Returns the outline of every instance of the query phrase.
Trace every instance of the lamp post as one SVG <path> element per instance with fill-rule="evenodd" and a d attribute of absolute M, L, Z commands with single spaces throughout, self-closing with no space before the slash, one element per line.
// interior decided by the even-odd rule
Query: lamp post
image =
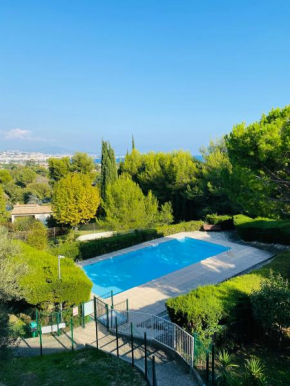
<path fill-rule="evenodd" d="M 58 256 L 58 279 L 61 280 L 61 267 L 60 262 L 61 258 L 65 258 L 65 256 L 59 255 Z M 60 304 L 60 316 L 61 318 L 60 318 L 62 322 L 62 303 L 61 301 Z"/>

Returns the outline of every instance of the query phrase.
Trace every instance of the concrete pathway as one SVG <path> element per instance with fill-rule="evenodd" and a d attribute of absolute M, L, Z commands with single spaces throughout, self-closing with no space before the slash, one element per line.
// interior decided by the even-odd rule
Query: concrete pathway
<path fill-rule="evenodd" d="M 230 232 L 184 232 L 143 243 L 135 246 L 83 261 L 78 264 L 83 267 L 107 259 L 154 245 L 166 242 L 173 239 L 180 239 L 187 237 L 222 245 L 231 249 L 227 251 L 205 259 L 199 262 L 133 288 L 114 296 L 115 304 L 123 301 L 129 299 L 130 310 L 136 310 L 147 313 L 158 315 L 166 311 L 165 303 L 168 298 L 177 296 L 186 293 L 200 285 L 215 284 L 228 279 L 264 262 L 273 256 L 276 252 L 258 249 L 243 243 L 232 242 Z"/>
<path fill-rule="evenodd" d="M 152 355 L 155 355 L 156 371 L 156 375 L 158 386 L 175 386 L 179 384 L 183 386 L 196 386 L 197 384 L 192 374 L 189 374 L 188 370 L 180 361 L 175 359 L 170 355 L 161 349 L 155 348 L 149 341 L 146 349 L 150 352 L 148 362 L 148 377 L 151 381 L 153 377 L 152 370 Z M 43 355 L 72 350 L 72 342 L 70 333 L 64 333 L 60 336 L 48 334 L 42 336 L 43 344 Z M 92 347 L 96 347 L 96 335 L 95 324 L 93 321 L 86 324 L 85 328 L 79 327 L 74 330 L 74 345 L 75 349 L 79 349 L 84 348 L 88 345 Z M 117 356 L 116 336 L 108 331 L 105 327 L 98 323 L 99 349 L 112 355 Z M 39 338 L 31 338 L 27 339 L 19 339 L 18 345 L 15 349 L 15 355 L 20 356 L 36 356 L 40 355 L 40 343 Z M 134 340 L 134 352 L 135 366 L 144 372 L 145 366 L 145 359 L 144 342 L 138 339 Z M 132 349 L 130 339 L 126 337 L 119 337 L 119 354 L 122 359 L 132 364 Z"/>

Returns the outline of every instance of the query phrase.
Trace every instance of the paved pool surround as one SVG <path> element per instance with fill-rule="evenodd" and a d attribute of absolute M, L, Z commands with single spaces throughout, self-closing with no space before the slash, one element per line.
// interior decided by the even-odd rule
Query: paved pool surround
<path fill-rule="evenodd" d="M 188 237 L 213 243 L 228 247 L 231 249 L 216 255 L 205 259 L 199 262 L 173 272 L 123 292 L 114 296 L 115 304 L 129 298 L 129 306 L 131 310 L 149 313 L 157 315 L 166 311 L 165 303 L 167 299 L 173 297 L 184 294 L 197 287 L 202 285 L 219 283 L 261 264 L 272 257 L 275 253 L 262 250 L 246 245 L 240 244 L 230 241 L 227 232 L 212 233 L 204 232 L 183 232 L 177 234 L 157 239 L 124 249 L 86 260 L 77 264 L 82 267 L 99 262 L 103 260 L 141 249 L 148 246 L 163 243 L 173 239 L 177 239 Z"/>

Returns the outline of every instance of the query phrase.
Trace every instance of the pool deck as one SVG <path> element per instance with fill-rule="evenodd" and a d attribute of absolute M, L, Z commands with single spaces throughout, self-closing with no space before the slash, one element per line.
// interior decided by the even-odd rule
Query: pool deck
<path fill-rule="evenodd" d="M 205 259 L 199 262 L 178 270 L 171 273 L 130 289 L 114 296 L 115 305 L 125 299 L 129 299 L 129 309 L 133 310 L 158 315 L 166 311 L 165 301 L 169 298 L 184 294 L 197 287 L 202 285 L 219 283 L 261 264 L 272 257 L 274 253 L 252 247 L 248 245 L 232 242 L 229 238 L 227 232 L 212 233 L 204 232 L 184 232 L 157 239 L 124 249 L 80 262 L 78 265 L 83 267 L 103 260 L 141 249 L 148 246 L 155 245 L 174 239 L 189 237 L 225 246 L 231 249 L 219 254 Z"/>

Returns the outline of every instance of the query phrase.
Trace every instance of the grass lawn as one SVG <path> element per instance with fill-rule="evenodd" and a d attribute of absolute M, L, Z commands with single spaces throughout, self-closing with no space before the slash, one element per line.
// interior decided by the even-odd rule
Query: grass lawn
<path fill-rule="evenodd" d="M 95 349 L 86 349 L 73 352 L 69 352 L 47 355 L 42 357 L 20 358 L 14 358 L 8 361 L 0 362 L 0 385 L 10 386 L 22 386 L 75 385 L 89 386 L 93 385 L 104 386 L 112 385 L 119 386 L 133 385 L 140 386 L 147 385 L 142 374 L 131 366 L 130 364 Z"/>

